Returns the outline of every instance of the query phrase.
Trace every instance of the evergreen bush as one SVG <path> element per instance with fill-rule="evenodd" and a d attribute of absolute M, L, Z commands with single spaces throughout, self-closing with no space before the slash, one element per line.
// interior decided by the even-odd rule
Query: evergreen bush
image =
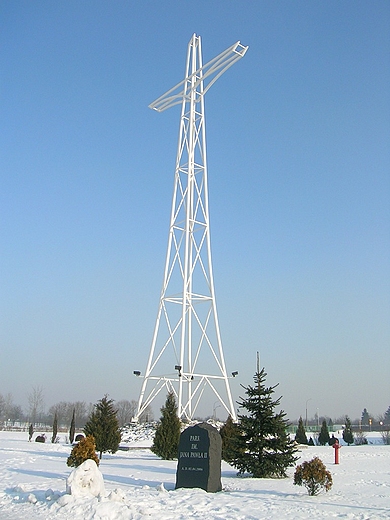
<path fill-rule="evenodd" d="M 58 423 L 57 418 L 57 412 L 55 412 L 53 423 L 53 430 L 52 435 L 51 442 L 54 443 L 57 441 Z"/>
<path fill-rule="evenodd" d="M 326 468 L 322 461 L 317 457 L 315 457 L 310 461 L 306 461 L 297 467 L 294 476 L 294 485 L 305 486 L 307 489 L 310 496 L 317 495 L 323 489 L 327 492 L 332 488 L 332 477 L 330 472 L 326 470 Z"/>
<path fill-rule="evenodd" d="M 69 434 L 69 438 L 70 444 L 73 444 L 74 439 L 75 435 L 75 409 L 73 409 L 73 411 L 70 428 Z"/>
<path fill-rule="evenodd" d="M 84 438 L 76 445 L 73 448 L 70 455 L 67 460 L 67 465 L 71 467 L 77 467 L 87 460 L 87 459 L 91 459 L 95 461 L 98 466 L 99 464 L 99 460 L 96 454 L 96 448 L 95 441 L 94 437 L 90 435 Z"/>
<path fill-rule="evenodd" d="M 383 421 L 385 425 L 390 425 L 390 405 L 384 415 L 384 421 Z"/>
<path fill-rule="evenodd" d="M 178 448 L 180 439 L 181 427 L 181 423 L 177 413 L 177 408 L 174 393 L 170 392 L 167 396 L 165 404 L 161 409 L 162 415 L 158 424 L 151 449 L 151 451 L 164 460 L 171 460 L 177 458 L 178 454 Z"/>
<path fill-rule="evenodd" d="M 345 419 L 345 424 L 342 436 L 343 436 L 343 440 L 348 444 L 348 446 L 354 442 L 354 438 L 353 436 L 351 422 L 348 416 L 346 416 Z"/>
<path fill-rule="evenodd" d="M 327 420 L 323 420 L 321 429 L 320 433 L 318 437 L 318 443 L 322 446 L 323 446 L 329 443 L 330 438 L 328 428 L 326 421 Z"/>
<path fill-rule="evenodd" d="M 235 453 L 235 446 L 239 433 L 238 426 L 233 420 L 231 416 L 229 415 L 226 421 L 219 431 L 222 439 L 222 460 L 229 463 L 233 460 Z"/>
<path fill-rule="evenodd" d="M 34 432 L 34 429 L 33 424 L 30 424 L 29 429 L 29 442 L 31 442 Z"/>
<path fill-rule="evenodd" d="M 361 424 L 364 426 L 368 426 L 369 424 L 370 416 L 366 408 L 365 407 L 362 413 L 361 420 Z"/>
<path fill-rule="evenodd" d="M 302 417 L 299 418 L 298 426 L 295 437 L 295 441 L 299 444 L 302 444 L 307 445 L 308 441 L 303 423 Z"/>

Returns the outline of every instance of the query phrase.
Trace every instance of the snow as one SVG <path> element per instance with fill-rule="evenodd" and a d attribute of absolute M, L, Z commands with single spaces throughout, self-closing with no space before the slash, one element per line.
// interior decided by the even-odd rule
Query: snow
<path fill-rule="evenodd" d="M 99 497 L 105 495 L 105 492 L 103 476 L 94 460 L 88 459 L 72 471 L 66 482 L 66 492 L 74 497 L 89 496 Z"/>
<path fill-rule="evenodd" d="M 176 477 L 176 461 L 164 461 L 157 458 L 146 446 L 149 438 L 142 438 L 138 444 L 135 438 L 129 438 L 128 451 L 119 451 L 115 454 L 104 454 L 99 467 L 104 479 L 104 491 L 98 496 L 81 496 L 66 493 L 66 482 L 73 470 L 65 464 L 72 447 L 65 442 L 65 436 L 61 437 L 59 444 L 28 442 L 28 433 L 14 432 L 0 432 L 0 520 L 40 519 L 109 520 L 124 520 L 149 518 L 163 520 L 196 518 L 216 520 L 239 519 L 298 520 L 318 518 L 373 520 L 390 518 L 390 447 L 380 443 L 380 435 L 368 435 L 369 444 L 362 446 L 342 446 L 339 453 L 340 465 L 334 465 L 334 450 L 330 447 L 301 447 L 299 463 L 317 456 L 323 461 L 333 478 L 333 488 L 328 492 L 311 498 L 304 487 L 293 486 L 294 467 L 289 472 L 289 477 L 281 480 L 244 478 L 237 477 L 236 470 L 222 462 L 222 478 L 223 492 L 209 493 L 199 489 L 174 489 Z"/>

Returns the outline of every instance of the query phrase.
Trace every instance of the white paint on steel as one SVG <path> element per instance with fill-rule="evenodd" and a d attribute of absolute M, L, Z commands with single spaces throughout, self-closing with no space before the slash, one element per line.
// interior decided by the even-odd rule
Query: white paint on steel
<path fill-rule="evenodd" d="M 138 420 L 141 415 L 162 390 L 174 392 L 178 405 L 178 416 L 183 419 L 192 419 L 207 388 L 231 417 L 236 418 L 224 357 L 218 320 L 213 278 L 209 224 L 208 192 L 204 108 L 204 96 L 207 91 L 224 72 L 245 54 L 248 48 L 237 42 L 205 65 L 202 64 L 201 37 L 194 34 L 188 46 L 185 79 L 152 103 L 149 107 L 160 112 L 177 104 L 182 104 L 168 244 L 163 283 L 156 322 L 149 357 L 141 389 L 137 412 L 134 419 Z"/>

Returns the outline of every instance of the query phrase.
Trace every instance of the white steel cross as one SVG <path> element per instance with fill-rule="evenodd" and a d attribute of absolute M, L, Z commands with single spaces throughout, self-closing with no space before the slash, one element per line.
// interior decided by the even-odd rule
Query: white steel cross
<path fill-rule="evenodd" d="M 151 403 L 164 389 L 175 394 L 178 404 L 178 416 L 183 419 L 192 419 L 202 398 L 216 400 L 235 421 L 236 417 L 225 363 L 217 314 L 212 267 L 209 218 L 204 103 L 204 94 L 228 68 L 244 56 L 248 48 L 237 42 L 205 65 L 202 64 L 201 38 L 194 34 L 188 46 L 185 79 L 148 106 L 160 112 L 181 103 L 181 116 L 168 244 L 163 283 L 156 322 L 149 356 L 140 394 L 135 420 L 137 421 Z"/>

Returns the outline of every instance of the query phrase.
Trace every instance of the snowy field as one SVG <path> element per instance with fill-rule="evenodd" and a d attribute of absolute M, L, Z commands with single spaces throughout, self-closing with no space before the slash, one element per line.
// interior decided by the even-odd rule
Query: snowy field
<path fill-rule="evenodd" d="M 199 489 L 175 489 L 176 461 L 161 461 L 147 449 L 136 446 L 137 442 L 129 443 L 132 449 L 104 455 L 100 467 L 104 478 L 105 494 L 102 498 L 76 498 L 66 494 L 66 480 L 72 470 L 65 464 L 71 448 L 64 441 L 57 444 L 28 442 L 28 433 L 0 432 L 0 520 L 26 519 L 119 520 L 154 518 L 161 520 L 176 519 L 244 519 L 291 520 L 333 518 L 368 520 L 381 519 L 390 519 L 390 446 L 381 445 L 380 437 L 374 435 L 367 437 L 371 443 L 365 446 L 343 446 L 340 452 L 340 465 L 334 465 L 334 450 L 330 447 L 310 447 L 302 449 L 298 463 L 319 456 L 333 476 L 333 487 L 330 492 L 314 497 L 309 496 L 305 488 L 293 485 L 293 467 L 289 472 L 289 478 L 279 480 L 243 478 L 236 477 L 236 470 L 222 462 L 222 479 L 223 491 L 215 494 L 209 494 Z"/>

